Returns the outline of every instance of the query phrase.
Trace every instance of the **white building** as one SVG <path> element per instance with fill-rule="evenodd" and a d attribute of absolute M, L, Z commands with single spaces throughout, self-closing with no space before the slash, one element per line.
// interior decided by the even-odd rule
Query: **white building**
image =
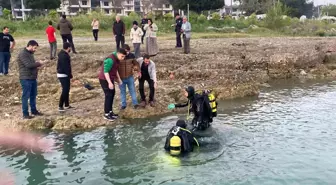
<path fill-rule="evenodd" d="M 173 7 L 168 2 L 159 6 L 151 4 L 150 5 L 146 4 L 146 0 L 124 0 L 117 4 L 113 4 L 111 1 L 105 0 L 64 0 L 60 7 L 60 8 L 56 10 L 60 13 L 64 13 L 67 15 L 74 15 L 80 12 L 89 13 L 94 10 L 100 9 L 100 11 L 106 14 L 110 14 L 115 13 L 121 15 L 127 15 L 132 12 L 143 13 L 147 13 L 151 11 L 158 12 L 164 14 L 169 13 L 173 13 Z"/>
<path fill-rule="evenodd" d="M 150 1 L 146 0 L 129 0 L 115 1 L 117 4 L 113 4 L 111 0 L 61 0 L 60 6 L 57 10 L 58 14 L 72 15 L 76 15 L 79 13 L 89 13 L 93 11 L 98 11 L 103 12 L 108 15 L 110 15 L 114 13 L 120 15 L 127 15 L 132 12 L 136 12 L 142 14 L 151 12 L 155 12 L 157 14 L 161 14 L 163 15 L 169 13 L 174 14 L 173 7 L 168 1 L 164 1 L 164 3 L 159 5 L 150 3 Z M 24 15 L 28 15 L 33 9 L 25 9 L 24 6 L 22 10 L 21 8 L 14 9 L 14 16 L 19 19 L 23 19 Z"/>

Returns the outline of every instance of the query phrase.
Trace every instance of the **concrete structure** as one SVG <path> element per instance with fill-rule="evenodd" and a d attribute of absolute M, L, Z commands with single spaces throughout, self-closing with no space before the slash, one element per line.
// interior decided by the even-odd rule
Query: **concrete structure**
<path fill-rule="evenodd" d="M 156 16 L 158 14 L 166 15 L 164 14 L 170 13 L 174 15 L 174 11 L 172 6 L 167 0 L 159 1 L 164 4 L 150 3 L 153 1 L 147 0 L 126 0 L 114 1 L 115 3 L 114 5 L 111 0 L 61 0 L 60 6 L 57 10 L 58 14 L 72 15 L 76 15 L 79 13 L 85 13 L 83 14 L 89 13 L 93 11 L 99 11 L 104 13 L 110 15 L 114 13 L 120 15 L 128 15 L 132 12 L 136 12 L 140 14 L 155 12 Z M 28 15 L 33 9 L 25 9 L 24 6 L 22 10 L 21 7 L 14 9 L 13 15 L 19 19 L 23 19 L 24 15 Z"/>
<path fill-rule="evenodd" d="M 121 15 L 128 15 L 132 12 L 136 12 L 141 14 L 144 13 L 148 13 L 154 11 L 157 13 L 162 13 L 163 15 L 167 13 L 173 13 L 173 7 L 166 0 L 164 4 L 159 5 L 147 4 L 148 1 L 144 0 L 129 0 L 115 1 L 116 4 L 114 4 L 109 0 L 63 0 L 60 7 L 60 8 L 56 10 L 60 13 L 64 13 L 67 15 L 75 15 L 80 12 L 85 13 L 89 13 L 94 10 L 100 9 L 100 11 L 106 14 L 111 14 L 113 13 Z"/>

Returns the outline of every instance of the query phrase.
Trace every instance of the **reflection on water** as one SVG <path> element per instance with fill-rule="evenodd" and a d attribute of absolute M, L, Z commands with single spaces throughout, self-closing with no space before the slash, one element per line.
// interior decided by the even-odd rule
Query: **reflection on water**
<path fill-rule="evenodd" d="M 84 184 L 88 185 L 99 184 L 216 184 L 334 184 L 336 168 L 336 116 L 333 111 L 336 107 L 336 84 L 332 82 L 296 84 L 282 82 L 277 84 L 271 84 L 272 88 L 264 89 L 259 96 L 220 102 L 219 114 L 209 131 L 211 137 L 199 138 L 201 147 L 189 155 L 179 158 L 168 156 L 163 149 L 166 134 L 180 116 L 184 119 L 185 115 L 171 116 L 147 121 L 137 120 L 128 125 L 119 125 L 112 129 L 98 128 L 92 131 L 72 133 L 49 133 L 46 137 L 57 139 L 57 148 L 53 153 L 45 154 L 34 154 L 28 151 L 19 151 L 8 149 L 0 151 L 0 166 L 12 170 L 16 178 L 16 184 L 30 185 L 47 184 Z"/>

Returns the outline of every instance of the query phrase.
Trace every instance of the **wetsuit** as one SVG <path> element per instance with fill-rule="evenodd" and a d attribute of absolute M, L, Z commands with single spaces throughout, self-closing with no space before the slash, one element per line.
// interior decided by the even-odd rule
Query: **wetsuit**
<path fill-rule="evenodd" d="M 171 129 L 170 129 L 167 135 L 165 146 L 164 145 L 165 150 L 169 151 L 171 148 L 170 143 L 170 139 L 174 136 L 175 136 L 174 132 L 178 131 L 177 132 L 176 135 L 179 137 L 181 138 L 181 153 L 183 153 L 192 152 L 194 147 L 195 146 L 199 146 L 197 139 L 196 139 L 190 131 L 184 128 L 177 126 L 175 126 Z"/>
<path fill-rule="evenodd" d="M 212 120 L 213 115 L 212 114 L 212 110 L 210 106 L 208 96 L 195 93 L 195 91 L 191 86 L 186 89 L 188 93 L 188 101 L 185 103 L 179 104 L 175 104 L 176 109 L 177 108 L 182 107 L 187 107 L 188 105 L 191 107 L 188 107 L 190 111 L 194 114 L 194 117 L 192 121 L 192 125 L 197 129 L 200 130 L 204 130 L 209 127 Z"/>

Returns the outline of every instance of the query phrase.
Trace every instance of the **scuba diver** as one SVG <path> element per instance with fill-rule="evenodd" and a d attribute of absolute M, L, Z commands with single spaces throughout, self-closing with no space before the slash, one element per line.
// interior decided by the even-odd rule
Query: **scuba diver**
<path fill-rule="evenodd" d="M 204 130 L 210 127 L 210 122 L 211 124 L 213 120 L 214 119 L 212 118 L 217 116 L 217 107 L 218 103 L 217 103 L 214 95 L 211 91 L 207 90 L 199 92 L 196 93 L 194 87 L 190 86 L 185 89 L 184 95 L 189 99 L 186 103 L 178 104 L 170 104 L 168 107 L 169 110 L 176 108 L 189 106 L 188 107 L 188 118 L 190 114 L 191 111 L 194 115 L 194 119 L 193 117 L 192 124 L 193 128 L 192 131 L 199 130 Z"/>
<path fill-rule="evenodd" d="M 169 131 L 166 138 L 166 142 L 164 147 L 166 151 L 169 151 L 171 155 L 178 155 L 187 153 L 193 151 L 194 146 L 199 146 L 199 144 L 197 140 L 193 135 L 187 128 L 186 130 L 187 125 L 185 121 L 183 120 L 178 120 L 175 126 L 169 130 Z"/>

